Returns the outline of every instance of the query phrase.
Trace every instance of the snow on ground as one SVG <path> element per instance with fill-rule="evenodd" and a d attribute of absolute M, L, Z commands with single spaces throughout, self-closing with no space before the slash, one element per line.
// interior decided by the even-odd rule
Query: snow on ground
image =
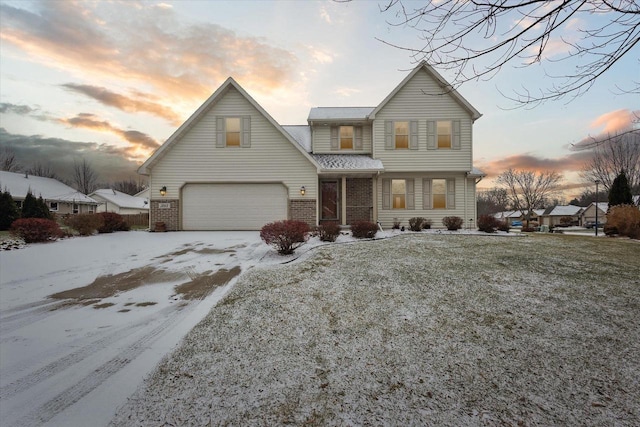
<path fill-rule="evenodd" d="M 627 240 L 527 235 L 509 239 L 484 236 L 458 236 L 435 232 L 400 236 L 390 239 L 315 248 L 290 264 L 259 267 L 244 274 L 233 288 L 161 363 L 112 421 L 112 425 L 391 425 L 607 425 L 634 426 L 640 424 L 640 316 L 640 246 Z"/>
<path fill-rule="evenodd" d="M 38 244 L 0 252 L 0 415 L 3 425 L 104 425 L 160 359 L 194 326 L 237 280 L 229 273 L 220 275 L 220 271 L 246 271 L 257 263 L 282 262 L 261 240 L 256 232 L 210 233 L 171 233 L 123 232 Z M 176 290 L 179 284 L 193 284 L 196 290 L 214 291 L 203 300 L 192 301 Z M 58 292 L 58 299 L 49 298 Z"/>

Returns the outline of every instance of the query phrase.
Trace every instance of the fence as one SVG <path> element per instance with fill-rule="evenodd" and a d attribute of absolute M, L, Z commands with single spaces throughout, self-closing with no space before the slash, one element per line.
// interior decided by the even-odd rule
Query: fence
<path fill-rule="evenodd" d="M 130 226 L 140 226 L 149 227 L 149 213 L 141 213 L 139 214 L 134 214 L 122 215 L 124 221 Z"/>

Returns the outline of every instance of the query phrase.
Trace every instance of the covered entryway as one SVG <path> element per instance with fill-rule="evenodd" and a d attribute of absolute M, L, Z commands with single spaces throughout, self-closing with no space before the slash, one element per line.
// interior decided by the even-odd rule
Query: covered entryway
<path fill-rule="evenodd" d="M 282 183 L 245 183 L 223 184 L 199 184 L 186 184 L 182 190 L 182 230 L 258 230 L 267 223 L 288 218 L 288 194 L 287 189 Z"/>

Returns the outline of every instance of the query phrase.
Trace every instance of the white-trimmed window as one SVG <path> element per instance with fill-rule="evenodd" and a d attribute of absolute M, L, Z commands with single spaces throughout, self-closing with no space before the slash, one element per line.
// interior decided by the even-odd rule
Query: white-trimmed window
<path fill-rule="evenodd" d="M 455 178 L 443 179 L 445 178 L 435 179 L 425 178 L 423 181 L 423 209 L 455 209 Z"/>
<path fill-rule="evenodd" d="M 239 147 L 241 139 L 241 119 L 238 117 L 226 117 L 225 120 L 226 142 L 226 146 L 235 146 Z"/>
<path fill-rule="evenodd" d="M 339 126 L 339 139 L 340 149 L 354 149 L 354 126 Z"/>
<path fill-rule="evenodd" d="M 406 181 L 393 179 L 391 182 L 392 209 L 406 209 Z"/>
<path fill-rule="evenodd" d="M 414 179 L 382 179 L 382 209 L 387 210 L 402 209 L 411 210 L 415 209 L 415 197 L 414 190 L 415 184 Z"/>
<path fill-rule="evenodd" d="M 216 148 L 233 147 L 240 147 L 247 148 L 251 146 L 250 134 L 251 132 L 251 117 L 247 116 L 243 117 L 230 117 L 218 116 L 216 119 Z"/>
<path fill-rule="evenodd" d="M 79 213 L 79 205 L 75 203 L 73 205 L 73 214 L 75 214 Z"/>
<path fill-rule="evenodd" d="M 395 121 L 394 124 L 394 133 L 395 149 L 409 149 L 409 121 Z"/>
<path fill-rule="evenodd" d="M 448 149 L 452 148 L 452 121 L 436 121 L 437 133 L 437 149 Z"/>
<path fill-rule="evenodd" d="M 58 203 L 56 202 L 49 202 L 49 210 L 52 211 L 58 211 Z"/>

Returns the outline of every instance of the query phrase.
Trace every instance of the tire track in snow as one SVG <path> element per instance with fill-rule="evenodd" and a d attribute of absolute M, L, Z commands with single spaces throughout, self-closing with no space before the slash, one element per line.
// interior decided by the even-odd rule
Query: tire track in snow
<path fill-rule="evenodd" d="M 169 317 L 147 334 L 128 347 L 124 349 L 115 357 L 88 373 L 88 375 L 72 386 L 68 388 L 17 421 L 14 425 L 19 426 L 31 426 L 44 424 L 91 392 L 141 354 L 154 342 L 161 337 L 163 332 L 175 323 L 175 318 L 182 311 L 176 310 Z"/>
<path fill-rule="evenodd" d="M 62 308 L 66 303 L 57 301 L 52 302 L 49 301 L 41 303 L 30 304 L 26 305 L 36 307 L 33 309 L 27 308 L 23 311 L 5 317 L 0 320 L 0 335 L 4 335 L 50 316 L 55 313 L 56 309 Z M 0 342 L 6 341 L 8 337 L 4 337 Z"/>
<path fill-rule="evenodd" d="M 69 368 L 90 356 L 107 348 L 110 344 L 115 343 L 137 332 L 142 328 L 152 322 L 153 318 L 146 319 L 119 329 L 110 334 L 83 346 L 77 350 L 58 359 L 35 371 L 10 383 L 6 386 L 0 388 L 0 400 L 3 400 L 28 389 L 34 385 L 43 381 Z M 26 369 L 32 363 L 28 360 L 26 360 L 17 365 L 10 366 L 2 370 L 0 377 L 5 377 L 13 373 Z M 176 311 L 180 311 L 180 307 L 174 306 L 170 306 L 153 315 L 153 317 L 166 314 L 171 315 Z M 76 340 L 76 342 L 86 341 L 86 337 Z M 68 343 L 64 347 L 73 347 L 73 343 Z"/>

